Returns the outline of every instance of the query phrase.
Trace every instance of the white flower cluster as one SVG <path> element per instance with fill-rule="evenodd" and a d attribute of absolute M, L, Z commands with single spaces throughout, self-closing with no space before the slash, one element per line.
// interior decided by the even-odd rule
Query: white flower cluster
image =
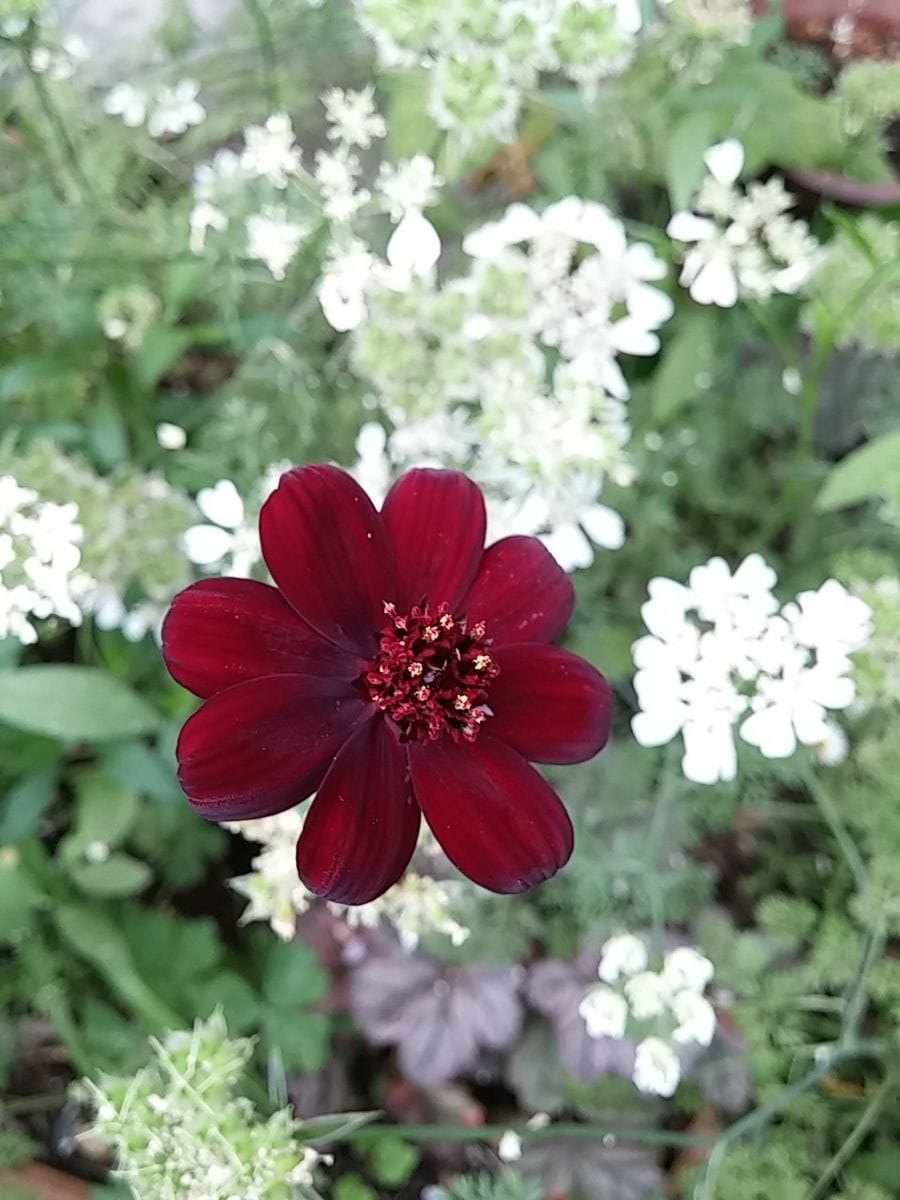
<path fill-rule="evenodd" d="M 82 620 L 81 602 L 96 584 L 81 568 L 81 548 L 83 530 L 78 521 L 78 507 L 76 503 L 58 504 L 41 500 L 37 492 L 21 485 L 9 474 L 0 477 L 0 640 L 11 637 L 26 645 L 37 641 L 38 633 L 34 623 L 54 616 L 77 626 Z"/>
<path fill-rule="evenodd" d="M 180 136 L 190 128 L 201 124 L 206 118 L 206 110 L 198 99 L 200 88 L 196 81 L 187 78 L 172 86 L 162 86 L 151 92 L 127 82 L 117 83 L 105 96 L 103 108 L 108 115 L 120 117 L 124 124 L 132 129 L 146 124 L 148 133 L 155 138 Z"/>
<path fill-rule="evenodd" d="M 231 886 L 250 901 L 241 918 L 242 923 L 265 920 L 281 939 L 290 940 L 294 935 L 297 916 L 307 911 L 316 898 L 298 882 L 296 870 L 296 843 L 303 826 L 304 814 L 297 809 L 273 817 L 227 824 L 227 828 L 264 847 L 252 863 L 252 873 L 231 880 Z M 385 920 L 394 928 L 404 949 L 411 953 L 426 933 L 446 935 L 456 947 L 467 939 L 470 931 L 452 916 L 452 906 L 466 885 L 456 881 L 441 881 L 413 871 L 409 872 L 380 898 L 365 905 L 350 907 L 329 902 L 328 909 L 354 927 L 375 928 Z"/>
<path fill-rule="evenodd" d="M 633 1081 L 641 1092 L 668 1097 L 674 1094 L 681 1077 L 682 1066 L 679 1049 L 692 1046 L 708 1047 L 714 1038 L 717 1020 L 714 1008 L 704 993 L 714 974 L 713 964 L 693 947 L 679 947 L 666 953 L 660 970 L 650 970 L 650 955 L 643 940 L 627 933 L 611 937 L 603 946 L 598 972 L 601 984 L 588 990 L 578 1009 L 591 1038 L 636 1039 Z"/>
<path fill-rule="evenodd" d="M 736 185 L 744 164 L 744 150 L 739 142 L 731 138 L 710 148 L 704 158 L 709 171 L 694 201 L 692 211 L 676 212 L 666 228 L 669 236 L 692 247 L 685 254 L 680 280 L 697 303 L 731 307 L 741 298 L 766 300 L 776 293 L 796 294 L 806 285 L 820 263 L 821 250 L 805 222 L 787 215 L 794 202 L 780 178 L 774 176 L 765 183 L 751 182 L 744 191 Z"/>
<path fill-rule="evenodd" d="M 591 564 L 594 544 L 613 549 L 624 543 L 623 520 L 598 499 L 604 480 L 627 486 L 634 476 L 625 448 L 631 436 L 625 406 L 630 391 L 619 363 L 619 354 L 652 355 L 659 349 L 658 328 L 672 315 L 672 301 L 657 285 L 666 269 L 647 244 L 628 242 L 622 223 L 603 205 L 570 197 L 538 213 L 524 204 L 513 204 L 502 218 L 468 234 L 462 246 L 471 259 L 467 273 L 442 285 L 425 271 L 402 290 L 369 276 L 353 340 L 352 361 L 356 372 L 375 386 L 384 412 L 396 428 L 384 452 L 393 470 L 438 458 L 464 469 L 487 490 L 494 538 L 507 533 L 539 534 L 567 570 Z M 378 451 L 369 440 L 370 470 Z"/>
<path fill-rule="evenodd" d="M 837 759 L 843 735 L 826 712 L 848 708 L 855 696 L 850 655 L 865 646 L 872 626 L 870 607 L 832 578 L 815 591 L 805 591 L 780 608 L 774 596 L 775 573 L 758 554 L 750 554 L 733 574 L 723 559 L 715 557 L 690 572 L 687 586 L 668 578 L 651 578 L 641 616 L 650 633 L 634 643 L 635 687 L 641 710 L 632 720 L 633 733 L 642 746 L 658 746 L 681 734 L 684 742 L 683 773 L 694 782 L 708 784 L 736 778 L 735 723 L 741 737 L 771 759 L 793 755 L 799 743 L 818 747 L 823 762 Z"/>
<path fill-rule="evenodd" d="M 250 1101 L 235 1094 L 254 1047 L 250 1039 L 230 1039 L 220 1011 L 188 1031 L 170 1032 L 162 1042 L 150 1039 L 155 1058 L 132 1078 L 103 1077 L 97 1082 L 83 1081 L 97 1115 L 92 1132 L 113 1145 L 119 1158 L 116 1172 L 138 1200 L 283 1200 L 313 1195 L 313 1171 L 320 1155 L 300 1142 L 290 1108 L 281 1109 L 265 1121 L 259 1119 Z"/>
<path fill-rule="evenodd" d="M 697 36 L 724 43 L 742 45 L 749 41 L 754 21 L 751 0 L 662 0 L 674 21 L 687 28 Z"/>
<path fill-rule="evenodd" d="M 192 525 L 184 532 L 180 540 L 181 548 L 190 562 L 204 569 L 229 576 L 250 577 L 262 558 L 258 532 L 258 513 L 263 503 L 275 488 L 281 475 L 291 467 L 289 463 L 274 464 L 265 472 L 253 504 L 248 508 L 233 481 L 223 478 L 211 486 L 200 489 L 196 498 L 197 507 L 206 521 Z"/>
<path fill-rule="evenodd" d="M 443 0 L 354 0 L 360 21 L 374 39 L 381 62 L 388 68 L 420 66 L 428 72 L 428 111 L 440 128 L 452 131 L 464 143 L 490 135 L 506 142 L 513 139 L 524 93 L 537 87 L 541 72 L 561 73 L 576 83 L 587 99 L 595 97 L 600 81 L 623 70 L 631 60 L 642 21 L 639 0 Z"/>

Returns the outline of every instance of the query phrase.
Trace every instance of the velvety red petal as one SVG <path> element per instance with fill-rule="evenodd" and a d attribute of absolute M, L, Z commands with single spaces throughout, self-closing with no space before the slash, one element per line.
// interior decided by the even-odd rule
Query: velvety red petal
<path fill-rule="evenodd" d="M 482 732 L 474 743 L 455 742 L 447 736 L 436 743 L 411 743 L 408 750 L 414 794 L 430 827 L 448 857 L 460 871 L 481 886 L 498 893 L 518 893 L 552 876 L 569 858 L 573 844 L 572 824 L 564 805 L 543 777 L 508 745 Z"/>
<path fill-rule="evenodd" d="M 494 645 L 522 642 L 551 642 L 561 634 L 571 616 L 574 605 L 574 591 L 571 581 L 547 549 L 535 537 L 511 536 L 495 543 L 485 551 L 477 576 L 460 606 L 460 612 L 466 614 L 470 621 L 483 620 Z"/>
<path fill-rule="evenodd" d="M 203 816 L 213 820 L 245 820 L 271 815 L 301 802 L 317 787 L 340 746 L 370 708 L 348 683 L 313 676 L 281 675 L 243 682 L 211 697 L 188 720 L 181 731 L 176 750 L 179 780 L 186 795 Z"/>
<path fill-rule="evenodd" d="M 313 893 L 342 904 L 364 904 L 378 897 L 397 881 L 409 862 L 416 844 L 420 820 L 419 810 L 412 797 L 405 756 L 394 727 L 378 716 L 359 727 L 338 753 L 312 803 L 297 845 L 297 867 L 301 880 Z"/>
<path fill-rule="evenodd" d="M 499 675 L 491 682 L 488 703 L 494 714 L 487 727 L 491 736 L 503 740 L 531 761 L 562 764 L 583 762 L 596 754 L 608 741 L 612 719 L 612 691 L 605 678 L 586 660 L 559 648 L 537 643 L 501 646 L 491 652 L 500 669 Z"/>
<path fill-rule="evenodd" d="M 178 683 L 203 699 L 240 682 L 270 675 L 292 673 L 352 679 L 360 674 L 365 661 L 322 637 L 303 621 L 274 587 L 256 581 L 232 578 L 220 578 L 197 581 L 175 597 L 162 626 L 162 653 L 169 671 Z"/>
<path fill-rule="evenodd" d="M 370 655 L 377 644 L 377 633 L 385 623 L 384 602 L 395 599 L 394 566 L 382 520 L 366 493 L 347 473 L 329 465 L 312 465 L 287 472 L 264 505 L 260 517 L 260 534 L 263 556 L 277 586 L 300 616 L 322 635 L 342 646 Z"/>
<path fill-rule="evenodd" d="M 475 577 L 483 552 L 486 523 L 485 505 L 480 489 L 464 475 L 455 471 L 422 468 L 408 471 L 391 488 L 382 507 L 382 516 L 393 549 L 397 570 L 397 606 L 403 612 L 426 597 L 432 608 L 444 602 L 454 609 Z"/>

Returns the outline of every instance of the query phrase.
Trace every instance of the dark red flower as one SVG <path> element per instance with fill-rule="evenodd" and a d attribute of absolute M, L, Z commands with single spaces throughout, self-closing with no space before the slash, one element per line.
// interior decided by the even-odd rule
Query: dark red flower
<path fill-rule="evenodd" d="M 177 749 L 180 784 L 199 813 L 212 820 L 241 820 L 277 814 L 316 792 L 297 846 L 298 875 L 312 892 L 349 905 L 367 902 L 381 894 L 403 874 L 417 841 L 421 812 L 452 863 L 476 883 L 498 892 L 519 892 L 557 872 L 572 852 L 572 826 L 561 800 L 529 762 L 572 763 L 589 759 L 607 742 L 611 720 L 611 689 L 588 662 L 549 644 L 561 634 L 572 612 L 572 583 L 536 538 L 508 537 L 484 550 L 485 508 L 479 488 L 459 472 L 423 469 L 408 472 L 391 488 L 380 514 L 354 479 L 333 466 L 314 465 L 287 472 L 261 511 L 260 532 L 264 559 L 277 586 L 230 578 L 198 581 L 176 597 L 163 625 L 163 654 L 173 678 L 205 701 L 182 728 Z"/>

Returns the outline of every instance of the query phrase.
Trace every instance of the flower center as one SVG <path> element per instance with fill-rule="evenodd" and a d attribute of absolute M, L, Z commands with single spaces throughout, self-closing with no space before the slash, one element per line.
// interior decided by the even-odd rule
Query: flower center
<path fill-rule="evenodd" d="M 358 680 L 374 704 L 396 722 L 404 741 L 436 740 L 446 732 L 473 742 L 484 720 L 493 714 L 486 703 L 490 684 L 500 670 L 488 651 L 483 621 L 469 626 L 465 617 L 454 617 L 443 603 L 432 612 L 424 600 L 405 615 L 398 614 L 395 604 L 385 603 L 387 622 L 380 635 L 379 650 Z"/>

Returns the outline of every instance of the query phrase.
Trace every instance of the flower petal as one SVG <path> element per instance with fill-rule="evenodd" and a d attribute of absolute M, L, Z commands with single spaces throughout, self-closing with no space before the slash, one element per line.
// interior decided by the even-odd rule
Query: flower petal
<path fill-rule="evenodd" d="M 275 814 L 303 801 L 319 784 L 339 748 L 369 708 L 347 682 L 302 675 L 281 675 L 246 681 L 210 697 L 185 723 L 176 746 L 181 788 L 201 814 L 211 820 L 247 820 Z"/>
<path fill-rule="evenodd" d="M 414 795 L 444 852 L 460 871 L 481 886 L 499 893 L 518 893 L 552 876 L 569 858 L 573 844 L 572 824 L 564 806 L 547 782 L 510 746 L 482 732 L 474 743 L 458 743 L 447 737 L 435 743 L 410 744 L 408 751 Z"/>
<path fill-rule="evenodd" d="M 219 577 L 194 583 L 175 597 L 162 627 L 162 652 L 170 674 L 185 688 L 204 699 L 237 683 L 269 675 L 301 674 L 351 680 L 361 672 L 364 661 L 325 640 L 300 618 L 276 589 L 258 581 Z"/>
<path fill-rule="evenodd" d="M 395 598 L 393 561 L 381 519 L 362 487 L 346 473 L 330 465 L 313 465 L 286 472 L 260 513 L 260 534 L 264 559 L 278 587 L 295 610 L 317 631 L 334 642 L 369 655 L 377 644 L 377 632 L 384 623 L 384 603 Z"/>
<path fill-rule="evenodd" d="M 445 602 L 454 609 L 476 576 L 483 552 L 486 523 L 484 500 L 479 488 L 460 472 L 421 468 L 406 472 L 389 491 L 382 508 L 382 516 L 395 557 L 398 584 L 396 601 L 400 610 L 405 611 L 426 597 L 432 607 Z"/>
<path fill-rule="evenodd" d="M 338 753 L 309 810 L 297 846 L 297 867 L 301 880 L 313 893 L 342 904 L 364 904 L 378 897 L 396 882 L 410 861 L 417 840 L 420 815 L 411 793 L 404 753 L 394 727 L 379 717 L 361 725 Z"/>
<path fill-rule="evenodd" d="M 498 541 L 485 551 L 475 580 L 460 606 L 471 622 L 484 620 L 489 637 L 495 646 L 513 642 L 551 642 L 561 634 L 571 616 L 574 605 L 574 590 L 571 581 L 548 550 L 535 537 L 511 536 Z"/>
<path fill-rule="evenodd" d="M 612 692 L 605 678 L 586 660 L 556 647 L 533 643 L 501 647 L 492 655 L 500 668 L 499 676 L 491 683 L 488 702 L 494 713 L 487 727 L 491 737 L 502 739 L 530 761 L 562 764 L 582 762 L 596 754 L 608 741 L 612 718 Z"/>

